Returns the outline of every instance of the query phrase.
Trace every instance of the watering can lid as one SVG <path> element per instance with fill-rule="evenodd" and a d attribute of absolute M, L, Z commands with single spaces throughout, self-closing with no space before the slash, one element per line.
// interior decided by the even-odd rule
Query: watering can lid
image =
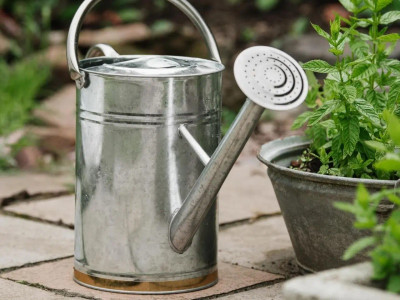
<path fill-rule="evenodd" d="M 141 56 L 120 56 L 112 58 L 94 58 L 81 61 L 81 66 L 84 71 L 94 74 L 130 77 L 176 77 L 197 76 L 220 72 L 224 69 L 223 65 L 217 62 L 209 60 L 197 58 L 172 56 L 139 55 Z"/>

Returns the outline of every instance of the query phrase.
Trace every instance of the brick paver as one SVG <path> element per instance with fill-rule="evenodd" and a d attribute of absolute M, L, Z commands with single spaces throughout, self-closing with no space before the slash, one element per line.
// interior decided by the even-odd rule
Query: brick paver
<path fill-rule="evenodd" d="M 74 181 L 72 176 L 65 175 L 59 176 L 47 174 L 27 173 L 17 173 L 19 174 L 8 175 L 4 175 L 0 176 L 0 200 L 4 198 L 10 197 L 25 191 L 30 195 L 41 193 L 55 193 L 68 191 L 71 189 L 71 185 Z"/>
<path fill-rule="evenodd" d="M 41 106 L 34 111 L 34 115 L 39 118 L 43 121 L 48 125 L 56 127 L 63 128 L 71 129 L 74 134 L 75 128 L 75 116 L 76 106 L 75 102 L 76 92 L 76 88 L 75 84 L 67 85 L 47 99 L 42 102 Z"/>
<path fill-rule="evenodd" d="M 9 280 L 0 279 L 0 299 L 24 300 L 65 300 L 69 299 L 80 300 L 84 298 L 76 297 L 67 297 L 60 295 L 54 293 L 49 291 L 45 291 L 35 287 L 31 287 L 23 284 L 14 282 Z"/>
<path fill-rule="evenodd" d="M 0 269 L 20 266 L 25 264 L 49 260 L 73 255 L 74 234 L 72 230 L 67 229 L 56 226 L 13 217 L 0 215 Z"/>
<path fill-rule="evenodd" d="M 223 263 L 219 263 L 219 276 L 220 280 L 218 284 L 211 288 L 200 291 L 190 293 L 171 295 L 156 296 L 128 295 L 104 292 L 91 289 L 81 286 L 72 281 L 73 259 L 66 259 L 55 262 L 43 264 L 42 265 L 21 269 L 0 275 L 4 278 L 35 283 L 39 284 L 52 289 L 60 290 L 64 290 L 68 292 L 74 292 L 87 297 L 94 297 L 107 300 L 116 299 L 192 299 L 227 293 L 264 282 L 269 282 L 281 279 L 281 276 Z"/>
<path fill-rule="evenodd" d="M 282 292 L 282 283 L 278 283 L 273 285 L 265 287 L 253 289 L 248 291 L 241 292 L 239 293 L 226 296 L 220 298 L 218 299 L 225 300 L 253 300 L 257 299 L 268 300 L 281 300 L 283 299 Z"/>
<path fill-rule="evenodd" d="M 242 160 L 235 165 L 221 189 L 219 196 L 219 218 L 220 224 L 232 222 L 247 219 L 254 218 L 261 215 L 278 213 L 280 210 L 270 181 L 266 172 L 266 167 L 261 164 L 256 158 L 249 160 Z"/>
<path fill-rule="evenodd" d="M 297 273 L 297 266 L 294 259 L 294 253 L 286 227 L 281 216 L 277 216 L 257 221 L 252 224 L 247 224 L 224 229 L 219 233 L 219 257 L 222 261 L 271 272 L 291 276 Z"/>
<path fill-rule="evenodd" d="M 5 207 L 4 210 L 10 212 L 16 213 L 20 215 L 33 217 L 48 221 L 55 222 L 59 222 L 69 226 L 73 226 L 74 222 L 74 203 L 75 195 L 69 195 L 48 199 L 33 201 L 21 202 L 11 205 Z"/>

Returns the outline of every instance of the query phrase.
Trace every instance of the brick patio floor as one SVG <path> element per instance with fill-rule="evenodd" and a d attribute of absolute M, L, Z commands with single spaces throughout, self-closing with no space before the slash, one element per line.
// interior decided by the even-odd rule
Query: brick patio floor
<path fill-rule="evenodd" d="M 0 176 L 0 204 L 2 203 L 0 217 L 0 299 L 215 299 L 282 299 L 281 292 L 282 281 L 299 274 L 295 263 L 293 250 L 270 183 L 267 177 L 265 168 L 254 158 L 241 158 L 237 162 L 219 194 L 220 220 L 219 247 L 219 283 L 212 288 L 191 293 L 163 296 L 141 296 L 117 294 L 97 291 L 80 286 L 72 281 L 73 255 L 74 196 L 70 193 L 73 176 L 54 176 L 39 174 L 21 174 Z"/>

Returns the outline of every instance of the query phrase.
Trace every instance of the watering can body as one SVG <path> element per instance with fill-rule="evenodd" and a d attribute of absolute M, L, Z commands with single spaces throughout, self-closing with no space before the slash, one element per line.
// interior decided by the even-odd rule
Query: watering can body
<path fill-rule="evenodd" d="M 202 223 L 189 249 L 183 254 L 176 253 L 169 245 L 168 229 L 171 216 L 180 207 L 204 168 L 203 164 L 190 147 L 178 134 L 179 125 L 185 124 L 207 153 L 213 153 L 220 140 L 221 90 L 221 72 L 198 76 L 154 78 L 112 76 L 92 73 L 86 75 L 87 86 L 78 90 L 77 105 L 76 188 L 75 257 L 75 278 L 85 283 L 89 274 L 93 280 L 97 278 L 113 280 L 108 285 L 117 284 L 117 288 L 135 291 L 146 291 L 146 284 L 163 291 L 165 282 L 176 282 L 170 290 L 189 289 L 216 283 L 217 248 L 217 211 L 215 202 Z M 104 63 L 104 59 L 93 58 L 81 61 L 81 68 L 98 63 Z M 117 281 L 136 280 L 129 286 L 124 287 Z M 103 288 L 107 288 L 103 279 L 103 284 L 96 282 Z M 199 281 L 192 284 L 193 279 Z"/>
<path fill-rule="evenodd" d="M 206 153 L 212 154 L 219 144 L 221 136 L 221 87 L 223 66 L 220 62 L 214 39 L 196 11 L 186 1 L 174 0 L 170 1 L 183 11 L 201 31 L 210 51 L 212 60 L 185 57 L 163 56 L 120 56 L 111 47 L 104 45 L 97 46 L 89 51 L 100 50 L 105 56 L 87 58 L 78 62 L 76 48 L 79 31 L 84 15 L 100 1 L 85 0 L 76 14 L 69 33 L 67 54 L 71 75 L 77 84 L 76 194 L 74 279 L 80 284 L 101 290 L 132 293 L 169 293 L 195 290 L 211 286 L 217 282 L 217 205 L 215 198 L 210 208 L 204 216 L 189 247 L 184 251 L 177 251 L 171 245 L 169 229 L 172 215 L 177 212 L 204 169 L 204 163 L 179 133 L 179 127 L 185 124 L 185 129 L 196 139 Z"/>
<path fill-rule="evenodd" d="M 215 41 L 210 31 L 196 10 L 185 0 L 167 0 L 186 14 L 201 33 L 209 50 L 210 59 L 169 56 L 121 56 L 108 45 L 99 44 L 89 50 L 87 59 L 79 62 L 76 48 L 83 17 L 101 0 L 85 0 L 79 8 L 72 22 L 67 41 L 67 58 L 70 74 L 77 86 L 77 107 L 76 216 L 75 269 L 74 278 L 79 284 L 103 290 L 132 293 L 169 293 L 191 291 L 211 286 L 217 282 L 217 194 L 266 107 L 281 110 L 294 107 L 303 102 L 307 94 L 307 80 L 305 74 L 293 59 L 275 49 L 255 47 L 244 51 L 235 62 L 235 75 L 248 98 L 225 136 L 220 141 L 221 95 L 221 80 L 223 68 Z M 104 57 L 90 58 L 96 52 L 102 53 Z"/>

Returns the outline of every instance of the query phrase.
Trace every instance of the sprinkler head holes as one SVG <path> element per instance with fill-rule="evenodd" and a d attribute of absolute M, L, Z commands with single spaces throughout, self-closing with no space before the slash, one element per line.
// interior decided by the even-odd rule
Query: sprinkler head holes
<path fill-rule="evenodd" d="M 263 46 L 256 46 L 245 50 L 238 56 L 235 62 L 234 69 L 235 78 L 238 85 L 246 96 L 257 104 L 268 109 L 275 110 L 287 110 L 298 106 L 305 100 L 308 92 L 308 81 L 305 73 L 298 63 L 291 57 L 285 53 L 274 48 Z"/>

